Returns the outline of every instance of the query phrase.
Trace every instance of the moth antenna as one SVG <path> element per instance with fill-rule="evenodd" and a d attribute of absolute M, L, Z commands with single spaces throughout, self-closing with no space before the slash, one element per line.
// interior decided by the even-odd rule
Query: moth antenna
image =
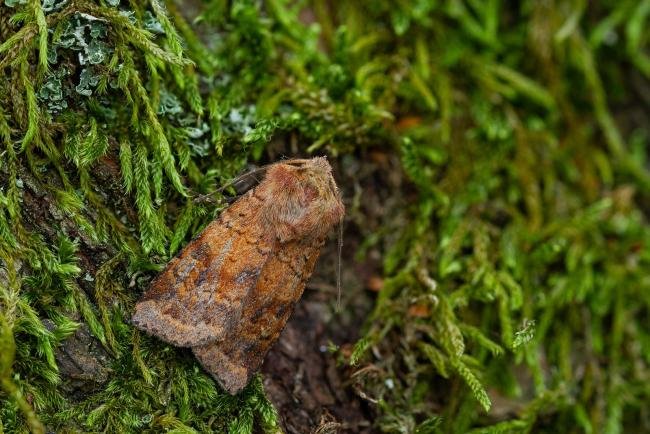
<path fill-rule="evenodd" d="M 270 165 L 265 165 L 240 175 L 234 178 L 230 181 L 218 188 L 215 192 L 223 192 L 227 188 L 246 178 L 250 176 L 254 176 L 267 170 Z"/>
<path fill-rule="evenodd" d="M 202 202 L 210 198 L 214 194 L 223 192 L 226 189 L 230 187 L 240 181 L 250 176 L 253 176 L 265 171 L 272 165 L 270 163 L 269 165 L 265 165 L 242 174 L 232 179 L 213 192 L 197 196 L 194 199 L 195 202 Z M 255 178 L 258 182 L 259 182 L 259 179 Z"/>
<path fill-rule="evenodd" d="M 338 246 L 337 269 L 337 302 L 336 311 L 339 312 L 341 305 L 341 274 L 342 258 L 343 236 L 343 217 L 341 217 L 339 222 L 338 241 Z"/>

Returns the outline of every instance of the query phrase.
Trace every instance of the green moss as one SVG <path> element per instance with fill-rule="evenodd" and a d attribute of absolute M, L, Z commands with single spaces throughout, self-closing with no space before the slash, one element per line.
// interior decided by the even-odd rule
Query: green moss
<path fill-rule="evenodd" d="M 0 5 L 0 64 L 7 79 L 0 82 L 0 313 L 0 427 L 8 432 L 48 429 L 119 432 L 250 432 L 256 424 L 275 431 L 276 414 L 263 395 L 259 378 L 236 399 L 224 394 L 187 354 L 135 331 L 127 322 L 137 295 L 155 272 L 217 213 L 220 206 L 193 200 L 198 194 L 213 194 L 252 160 L 260 159 L 272 138 L 296 137 L 302 153 L 354 154 L 363 164 L 368 149 L 397 154 L 413 195 L 399 210 L 389 210 L 381 228 L 359 228 L 367 248 L 377 248 L 384 256 L 384 284 L 351 359 L 353 366 L 372 362 L 383 374 L 356 377 L 359 389 L 378 400 L 378 428 L 388 432 L 617 432 L 649 429 L 643 407 L 650 398 L 648 374 L 650 339 L 648 278 L 650 231 L 647 220 L 650 177 L 647 167 L 648 126 L 634 119 L 648 117 L 642 93 L 650 77 L 648 1 L 546 3 L 485 1 L 340 2 L 234 1 L 196 2 L 199 18 L 182 16 L 181 2 L 100 0 L 54 1 L 20 0 Z M 109 354 L 111 373 L 100 389 L 76 398 L 64 392 L 55 353 L 83 323 Z M 60 217 L 45 229 L 25 214 L 26 196 L 48 197 L 49 212 Z M 370 348 L 392 356 L 374 360 Z M 93 257 L 80 258 L 81 245 Z M 408 314 L 413 306 L 428 314 Z"/>

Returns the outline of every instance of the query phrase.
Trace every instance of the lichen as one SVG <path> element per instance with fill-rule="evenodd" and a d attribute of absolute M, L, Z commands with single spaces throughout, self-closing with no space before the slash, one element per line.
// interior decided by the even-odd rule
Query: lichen
<path fill-rule="evenodd" d="M 0 430 L 141 432 L 252 432 L 255 426 L 277 431 L 277 418 L 257 378 L 241 396 L 229 397 L 198 367 L 190 354 L 135 331 L 128 321 L 134 302 L 158 269 L 225 206 L 219 188 L 252 161 L 261 161 L 276 140 L 288 142 L 299 152 L 350 156 L 363 165 L 383 154 L 398 155 L 400 163 L 401 188 L 389 192 L 400 205 L 384 211 L 381 227 L 358 225 L 359 261 L 372 249 L 383 258 L 383 283 L 363 335 L 346 363 L 357 367 L 354 390 L 373 403 L 377 428 L 386 432 L 617 432 L 650 430 L 643 404 L 649 400 L 650 329 L 648 200 L 649 196 L 647 83 L 650 76 L 648 2 L 520 2 L 444 0 L 337 2 L 237 1 L 6 0 L 0 7 L 0 146 Z M 101 389 L 82 397 L 64 391 L 56 355 L 82 322 L 110 356 L 109 375 Z M 361 211 L 359 196 L 349 206 L 352 220 Z"/>

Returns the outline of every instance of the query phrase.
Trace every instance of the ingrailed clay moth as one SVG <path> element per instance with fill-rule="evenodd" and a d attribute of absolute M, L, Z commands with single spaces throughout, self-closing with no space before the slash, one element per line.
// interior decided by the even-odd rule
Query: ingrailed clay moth
<path fill-rule="evenodd" d="M 311 159 L 289 160 L 270 165 L 262 182 L 225 210 L 174 258 L 154 281 L 138 303 L 132 320 L 137 327 L 176 346 L 190 347 L 203 366 L 228 392 L 235 394 L 244 387 L 261 364 L 268 350 L 278 338 L 303 291 L 328 232 L 342 219 L 344 208 L 328 162 L 323 156 Z"/>

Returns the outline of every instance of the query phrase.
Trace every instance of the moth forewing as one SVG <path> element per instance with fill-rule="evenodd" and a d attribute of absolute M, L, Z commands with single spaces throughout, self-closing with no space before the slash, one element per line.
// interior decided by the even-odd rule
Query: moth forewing
<path fill-rule="evenodd" d="M 230 206 L 193 241 L 189 243 L 153 282 L 136 307 L 133 322 L 137 327 L 174 345 L 190 347 L 206 370 L 230 393 L 237 393 L 247 384 L 254 372 L 258 370 L 267 352 L 279 336 L 304 289 L 328 232 L 343 219 L 344 208 L 328 162 L 323 156 L 311 159 L 288 160 L 269 166 L 261 183 Z"/>

